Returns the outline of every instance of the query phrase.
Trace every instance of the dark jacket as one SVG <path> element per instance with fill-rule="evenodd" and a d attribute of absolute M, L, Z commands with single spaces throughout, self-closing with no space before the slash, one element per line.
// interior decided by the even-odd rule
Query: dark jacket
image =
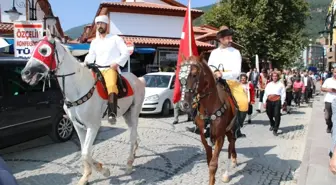
<path fill-rule="evenodd" d="M 310 88 L 309 89 L 313 87 L 314 83 L 313 84 L 313 79 L 309 76 L 307 76 L 308 78 L 307 84 L 306 88 Z M 301 80 L 304 84 L 304 77 L 302 77 Z"/>

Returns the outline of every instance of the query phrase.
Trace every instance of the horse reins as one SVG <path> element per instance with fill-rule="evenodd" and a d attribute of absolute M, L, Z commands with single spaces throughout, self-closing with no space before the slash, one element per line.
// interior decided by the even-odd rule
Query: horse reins
<path fill-rule="evenodd" d="M 60 62 L 59 56 L 56 47 L 56 43 L 51 43 L 50 41 L 46 41 L 49 42 L 54 48 L 54 52 L 56 56 L 56 68 L 54 69 L 52 69 L 52 65 L 50 62 L 50 66 L 48 66 L 50 70 L 49 71 L 49 75 L 52 77 L 58 78 L 62 78 L 62 84 L 63 90 L 61 90 L 61 92 L 63 96 L 63 100 L 65 104 L 68 108 L 75 106 L 78 106 L 84 103 L 89 100 L 92 96 L 95 89 L 95 86 L 97 82 L 97 79 L 95 82 L 92 88 L 83 96 L 77 100 L 72 102 L 66 100 L 65 91 L 65 78 L 76 74 L 76 72 L 68 73 L 70 74 L 58 75 L 56 74 L 58 69 L 59 69 L 59 65 L 63 62 Z M 60 85 L 59 82 L 58 85 Z M 66 51 L 64 48 L 63 49 Z"/>

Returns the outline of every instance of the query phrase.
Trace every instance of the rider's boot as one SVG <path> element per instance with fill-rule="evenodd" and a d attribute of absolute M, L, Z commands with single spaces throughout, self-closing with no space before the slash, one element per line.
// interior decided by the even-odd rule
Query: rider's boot
<path fill-rule="evenodd" d="M 118 98 L 117 100 L 117 95 L 115 93 L 111 93 L 109 96 L 109 105 L 108 118 L 108 122 L 111 124 L 116 124 L 117 110 L 118 105 L 117 102 Z"/>

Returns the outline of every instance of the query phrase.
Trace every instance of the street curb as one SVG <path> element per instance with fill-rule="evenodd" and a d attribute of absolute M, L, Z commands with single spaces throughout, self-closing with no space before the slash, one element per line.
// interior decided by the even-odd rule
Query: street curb
<path fill-rule="evenodd" d="M 316 109 L 315 102 L 317 101 L 314 101 L 313 104 L 313 108 L 311 117 L 311 121 L 309 122 L 308 133 L 306 137 L 304 153 L 302 160 L 302 162 L 300 166 L 299 175 L 298 182 L 297 180 L 297 185 L 306 185 L 307 176 L 309 167 L 310 155 L 311 148 L 312 142 L 312 141 L 313 140 L 309 139 L 309 135 L 311 135 L 312 129 L 311 125 L 313 124 L 312 122 L 312 118 L 313 118 L 316 111 L 313 109 Z"/>
<path fill-rule="evenodd" d="M 324 118 L 324 105 L 323 98 L 324 98 L 323 94 L 314 98 L 313 107 L 310 121 L 308 125 L 308 133 L 306 137 L 305 146 L 302 162 L 300 166 L 299 175 L 297 185 L 330 185 L 335 184 L 336 177 L 333 176 L 329 170 L 329 158 L 328 154 L 331 143 L 331 135 L 326 133 L 326 126 Z"/>

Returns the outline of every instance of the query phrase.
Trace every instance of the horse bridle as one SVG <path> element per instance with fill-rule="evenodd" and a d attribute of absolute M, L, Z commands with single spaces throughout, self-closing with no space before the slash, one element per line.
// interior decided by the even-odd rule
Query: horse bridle
<path fill-rule="evenodd" d="M 192 93 L 193 101 L 192 103 L 194 108 L 195 104 L 197 109 L 197 114 L 202 120 L 209 121 L 213 121 L 218 118 L 216 117 L 220 117 L 225 114 L 224 113 L 227 108 L 225 103 L 217 110 L 213 113 L 210 116 L 206 116 L 200 113 L 199 109 L 200 105 L 200 101 L 204 98 L 210 95 L 212 92 L 208 90 L 210 88 L 206 88 L 202 91 L 205 93 L 198 93 L 198 89 L 201 71 L 202 72 L 204 73 L 201 66 L 194 62 L 186 62 L 181 65 L 180 71 L 179 78 L 182 88 L 181 92 L 182 94 L 181 100 L 183 101 L 185 93 Z M 188 88 L 186 87 L 187 83 L 188 76 L 190 75 L 191 67 L 192 65 L 196 65 L 200 71 L 198 71 L 197 79 L 196 84 L 193 89 Z M 216 68 L 216 71 L 219 71 L 218 67 L 213 66 Z M 207 110 L 205 110 L 205 111 L 207 115 Z"/>
<path fill-rule="evenodd" d="M 55 62 L 56 62 L 56 66 L 55 69 L 52 69 L 52 64 L 50 63 L 49 69 L 49 73 L 48 73 L 51 77 L 58 78 L 62 78 L 62 84 L 63 90 L 61 90 L 63 96 L 63 100 L 65 104 L 68 108 L 75 106 L 78 106 L 84 103 L 89 100 L 92 96 L 95 89 L 95 86 L 97 82 L 97 79 L 95 82 L 92 88 L 83 96 L 77 100 L 73 102 L 68 101 L 66 100 L 65 91 L 65 78 L 76 74 L 76 72 L 68 73 L 70 74 L 58 75 L 56 74 L 58 69 L 59 69 L 60 64 L 65 60 L 60 61 L 59 56 L 56 47 L 56 42 L 53 42 L 53 43 L 48 40 L 44 40 L 47 42 L 51 45 L 52 45 L 54 50 L 53 54 L 56 55 Z M 67 51 L 63 48 L 65 51 L 65 52 Z"/>
<path fill-rule="evenodd" d="M 52 42 L 51 42 L 48 40 L 43 40 L 43 41 L 47 42 L 53 47 L 52 49 L 54 50 L 52 54 L 55 56 L 56 56 L 55 59 L 56 65 L 55 69 L 52 69 L 52 63 L 50 63 L 49 67 L 48 65 L 49 69 L 48 75 L 50 75 L 52 77 L 58 78 L 62 78 L 62 81 L 63 91 L 61 91 L 63 95 L 63 96 L 65 100 L 65 77 L 74 75 L 76 72 L 69 73 L 69 74 L 62 75 L 58 75 L 56 74 L 59 67 L 62 62 L 59 58 L 58 52 L 56 46 L 56 41 Z"/>
<path fill-rule="evenodd" d="M 201 99 L 205 98 L 213 92 L 209 91 L 207 93 L 208 88 L 207 88 L 203 90 L 203 93 L 199 93 L 198 91 L 200 78 L 201 72 L 205 73 L 204 72 L 199 64 L 196 63 L 191 61 L 192 62 L 186 62 L 181 65 L 179 77 L 180 82 L 182 87 L 181 92 L 182 93 L 181 100 L 182 102 L 184 99 L 184 97 L 186 93 L 191 93 L 193 99 L 192 106 L 196 105 L 198 106 Z M 190 74 L 192 65 L 196 65 L 199 71 L 197 73 L 196 82 L 197 83 L 193 85 L 193 88 L 186 88 L 188 77 Z"/>

